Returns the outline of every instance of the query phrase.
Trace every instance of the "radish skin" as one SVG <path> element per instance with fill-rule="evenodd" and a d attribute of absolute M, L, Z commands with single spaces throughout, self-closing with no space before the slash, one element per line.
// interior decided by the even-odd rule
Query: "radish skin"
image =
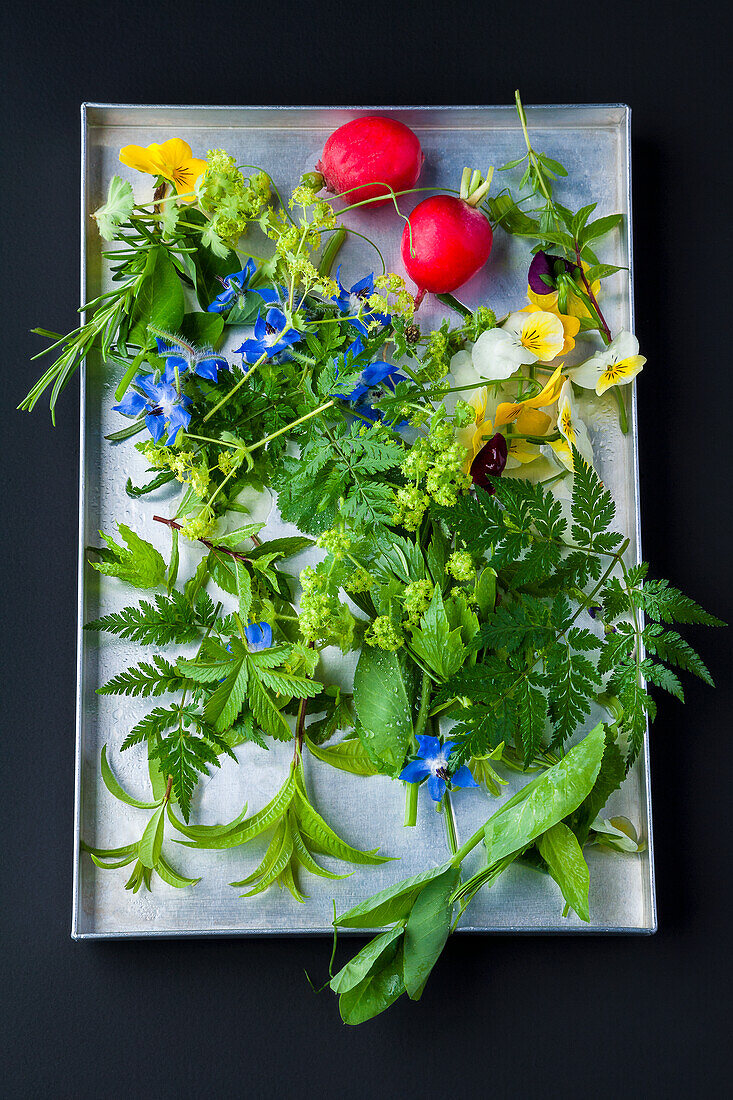
<path fill-rule="evenodd" d="M 418 300 L 422 299 L 425 292 L 448 293 L 460 287 L 481 269 L 488 259 L 493 243 L 492 229 L 485 215 L 465 200 L 447 195 L 437 195 L 424 200 L 411 213 L 402 235 L 401 254 L 406 271 L 418 288 Z"/>
<path fill-rule="evenodd" d="M 379 116 L 369 116 L 352 120 L 334 131 L 327 140 L 317 168 L 323 176 L 327 190 L 340 195 L 350 203 L 386 196 L 367 205 L 365 209 L 390 201 L 390 187 L 395 193 L 411 189 L 417 181 L 424 159 L 418 138 L 407 126 L 396 120 Z"/>

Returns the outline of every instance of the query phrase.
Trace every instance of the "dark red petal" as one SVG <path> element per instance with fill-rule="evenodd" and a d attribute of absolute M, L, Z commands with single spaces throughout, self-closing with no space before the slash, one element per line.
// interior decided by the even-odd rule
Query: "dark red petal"
<path fill-rule="evenodd" d="M 489 476 L 499 476 L 505 468 L 508 454 L 507 440 L 502 433 L 497 433 L 486 443 L 478 453 L 471 464 L 470 473 L 473 483 L 491 494 L 494 490 Z"/>

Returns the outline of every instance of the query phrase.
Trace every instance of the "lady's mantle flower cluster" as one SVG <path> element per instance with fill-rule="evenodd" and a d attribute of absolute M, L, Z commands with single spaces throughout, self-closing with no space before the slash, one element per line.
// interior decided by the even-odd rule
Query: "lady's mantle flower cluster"
<path fill-rule="evenodd" d="M 421 618 L 427 609 L 433 594 L 434 586 L 429 580 L 423 579 L 407 585 L 404 591 L 403 606 L 403 612 L 404 616 L 403 625 L 405 629 L 410 630 L 418 626 Z"/>
<path fill-rule="evenodd" d="M 446 571 L 452 575 L 458 582 L 466 582 L 473 581 L 475 577 L 476 569 L 472 556 L 468 551 L 462 550 L 457 550 L 451 554 L 446 565 Z"/>
<path fill-rule="evenodd" d="M 264 172 L 257 172 L 247 179 L 237 166 L 234 158 L 222 150 L 212 149 L 207 154 L 207 168 L 197 180 L 196 190 L 201 210 L 209 216 L 209 222 L 202 236 L 204 243 L 219 255 L 226 255 L 228 249 L 235 246 L 239 238 L 246 230 L 248 222 L 257 219 L 269 202 L 271 196 L 269 178 Z"/>
<path fill-rule="evenodd" d="M 393 652 L 401 648 L 404 643 L 404 636 L 399 628 L 388 615 L 382 615 L 375 619 L 365 634 L 364 639 L 367 644 L 384 650 Z"/>
<path fill-rule="evenodd" d="M 301 633 L 306 642 L 322 645 L 337 645 L 345 652 L 352 648 L 354 640 L 355 619 L 346 605 L 338 597 L 338 585 L 325 561 L 314 567 L 308 567 L 301 571 L 300 578 L 302 589 L 300 604 L 299 622 Z"/>
<path fill-rule="evenodd" d="M 169 469 L 180 482 L 190 484 L 198 496 L 203 497 L 207 490 L 209 482 L 209 470 L 203 462 L 197 463 L 193 452 L 188 450 L 175 450 L 165 446 L 149 441 L 135 445 L 142 455 L 143 454 L 151 467 L 159 469 Z"/>
<path fill-rule="evenodd" d="M 398 506 L 393 521 L 409 530 L 416 530 L 431 499 L 439 505 L 449 506 L 455 503 L 460 493 L 467 491 L 471 485 L 471 478 L 464 471 L 465 450 L 455 439 L 455 425 L 443 417 L 434 421 L 428 436 L 417 440 L 405 457 L 401 467 L 404 477 L 413 483 L 399 489 L 396 494 Z"/>

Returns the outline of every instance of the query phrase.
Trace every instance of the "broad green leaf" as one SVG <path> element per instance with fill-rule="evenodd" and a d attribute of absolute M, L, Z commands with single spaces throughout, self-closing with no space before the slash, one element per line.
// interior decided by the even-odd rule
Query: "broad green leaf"
<path fill-rule="evenodd" d="M 115 542 L 112 537 L 100 532 L 101 536 L 107 544 L 108 549 L 102 552 L 98 551 L 103 560 L 91 563 L 96 570 L 107 575 L 115 576 L 139 588 L 154 588 L 163 583 L 166 572 L 166 563 L 158 551 L 148 542 L 140 537 L 125 524 L 120 523 L 117 528 L 127 546 L 127 549 Z"/>
<path fill-rule="evenodd" d="M 333 746 L 318 746 L 306 736 L 306 743 L 312 755 L 335 768 L 357 775 L 372 776 L 379 774 L 378 770 L 369 758 L 359 738 L 348 738 Z"/>
<path fill-rule="evenodd" d="M 166 805 L 160 805 L 150 819 L 139 842 L 138 857 L 143 866 L 151 869 L 155 868 L 161 853 L 164 831 L 165 820 L 164 815 Z"/>
<path fill-rule="evenodd" d="M 496 603 L 496 597 L 497 575 L 496 571 L 490 567 L 485 567 L 480 574 L 476 587 L 476 597 L 479 609 L 484 617 L 493 611 Z"/>
<path fill-rule="evenodd" d="M 115 240 L 119 226 L 129 218 L 132 213 L 135 203 L 133 189 L 129 181 L 125 181 L 115 174 L 110 180 L 106 202 L 91 215 L 95 219 L 101 237 L 106 241 Z"/>
<path fill-rule="evenodd" d="M 420 626 L 412 631 L 411 648 L 440 678 L 446 679 L 458 671 L 465 661 L 466 652 L 460 627 L 451 630 L 440 587 L 436 586 L 429 606 L 420 622 Z"/>
<path fill-rule="evenodd" d="M 575 911 L 582 920 L 589 922 L 589 869 L 574 833 L 562 822 L 558 822 L 538 839 L 538 849 L 548 866 L 551 875 L 558 885 L 566 901 Z"/>
<path fill-rule="evenodd" d="M 107 758 L 107 747 L 105 743 L 102 749 L 101 754 L 101 775 L 104 783 L 110 793 L 117 799 L 133 807 L 144 809 L 152 809 L 159 805 L 162 797 L 152 802 L 148 801 L 139 800 L 128 794 L 116 779 L 109 765 Z"/>
<path fill-rule="evenodd" d="M 237 550 L 241 547 L 242 543 L 252 538 L 253 535 L 257 535 L 264 525 L 261 523 L 245 524 L 223 535 L 214 537 L 210 540 L 215 547 L 223 547 L 232 550 Z M 256 549 L 247 551 L 246 557 L 255 556 Z M 311 545 L 311 540 L 307 542 Z"/>
<path fill-rule="evenodd" d="M 579 744 L 574 747 L 556 764 L 530 782 L 500 808 L 486 823 L 484 834 L 488 863 L 493 864 L 504 857 L 520 850 L 576 809 L 591 790 L 599 770 L 605 743 L 604 725 L 600 723 Z"/>
<path fill-rule="evenodd" d="M 341 994 L 351 989 L 363 981 L 370 972 L 383 961 L 384 954 L 402 934 L 406 922 L 402 920 L 392 928 L 370 940 L 331 980 L 329 984 L 333 992 Z M 395 947 L 392 953 L 396 953 Z"/>
<path fill-rule="evenodd" d="M 365 1022 L 386 1010 L 405 990 L 402 975 L 402 952 L 400 948 L 392 959 L 387 951 L 380 966 L 369 972 L 363 981 L 341 995 L 339 999 L 339 1010 L 344 1023 L 354 1025 Z"/>
<path fill-rule="evenodd" d="M 148 326 L 152 325 L 170 333 L 176 333 L 181 324 L 184 314 L 184 293 L 179 277 L 166 249 L 162 246 L 154 246 L 149 250 L 142 281 L 136 294 L 130 317 L 129 341 L 144 347 L 152 345 L 153 338 Z"/>
<path fill-rule="evenodd" d="M 202 312 L 191 312 L 184 315 L 176 334 L 180 334 L 186 341 L 199 348 L 217 347 L 221 339 L 224 327 L 224 319 L 218 313 Z"/>
<path fill-rule="evenodd" d="M 368 756 L 381 770 L 395 777 L 402 768 L 413 732 L 411 709 L 397 655 L 364 645 L 362 649 L 354 678 L 354 702 L 359 721 L 358 734 Z"/>
<path fill-rule="evenodd" d="M 460 868 L 450 867 L 433 878 L 418 895 L 406 924 L 403 950 L 404 954 L 403 978 L 405 987 L 411 1000 L 419 1000 L 428 977 L 443 949 L 449 933 L 453 908 L 450 898 L 460 880 Z"/>
<path fill-rule="evenodd" d="M 292 731 L 285 717 L 277 708 L 257 677 L 254 675 L 250 677 L 248 699 L 254 719 L 264 732 L 269 734 L 277 740 L 284 741 L 290 740 L 292 736 Z"/>
<path fill-rule="evenodd" d="M 448 869 L 445 863 L 389 886 L 336 918 L 334 922 L 337 926 L 356 928 L 378 927 L 408 917 L 416 899 L 428 883 Z"/>
<path fill-rule="evenodd" d="M 176 872 L 160 854 L 155 868 L 157 873 L 163 881 L 176 888 L 183 888 L 197 884 L 201 878 L 188 878 Z"/>

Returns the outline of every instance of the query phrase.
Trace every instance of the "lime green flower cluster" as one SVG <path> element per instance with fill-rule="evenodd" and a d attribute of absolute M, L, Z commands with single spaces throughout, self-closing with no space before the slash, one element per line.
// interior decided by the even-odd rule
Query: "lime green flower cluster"
<path fill-rule="evenodd" d="M 375 277 L 374 284 L 375 291 L 368 299 L 368 307 L 375 312 L 404 318 L 408 322 L 412 320 L 415 306 L 414 299 L 407 288 L 404 279 L 391 271 L 385 274 Z M 379 322 L 373 322 L 375 328 Z"/>
<path fill-rule="evenodd" d="M 157 444 L 152 441 L 136 444 L 137 448 L 153 468 L 162 469 L 171 469 L 178 481 L 191 485 L 198 496 L 203 497 L 207 489 L 210 478 L 208 469 L 203 462 L 197 463 L 193 452 L 186 450 L 179 451 L 165 445 Z"/>
<path fill-rule="evenodd" d="M 468 551 L 462 550 L 457 550 L 452 553 L 446 564 L 446 571 L 452 575 L 457 581 L 469 582 L 475 579 L 476 568 L 471 555 Z"/>
<path fill-rule="evenodd" d="M 464 471 L 465 449 L 456 442 L 453 423 L 445 418 L 442 408 L 435 416 L 428 436 L 418 439 L 406 455 L 401 467 L 403 474 L 412 484 L 400 488 L 396 494 L 398 507 L 394 516 L 394 522 L 412 530 L 416 530 L 431 499 L 440 505 L 449 506 L 455 503 L 460 493 L 467 491 L 471 485 L 471 479 Z M 426 488 L 421 491 L 422 482 Z"/>
<path fill-rule="evenodd" d="M 302 211 L 297 222 L 283 210 L 266 209 L 260 218 L 259 223 L 264 233 L 275 242 L 276 251 L 293 283 L 308 291 L 314 291 L 328 298 L 338 294 L 339 288 L 335 281 L 319 272 L 311 257 L 320 248 L 323 232 L 337 228 L 336 216 L 330 203 L 318 198 L 312 188 L 301 184 L 295 188 L 289 201 L 290 208 L 301 207 Z"/>
<path fill-rule="evenodd" d="M 213 534 L 216 520 L 215 514 L 212 508 L 208 505 L 204 505 L 197 514 L 184 520 L 181 526 L 181 533 L 188 539 L 193 541 L 210 537 Z"/>
<path fill-rule="evenodd" d="M 234 158 L 222 150 L 214 149 L 207 153 L 208 166 L 197 181 L 196 188 L 200 209 L 211 218 L 203 234 L 204 242 L 210 247 L 218 240 L 224 247 L 219 248 L 219 254 L 225 254 L 227 247 L 235 247 L 240 236 L 246 232 L 247 224 L 259 217 L 271 198 L 269 177 L 263 172 L 257 172 L 247 179 L 237 166 Z"/>
<path fill-rule="evenodd" d="M 327 550 L 336 561 L 341 561 L 348 552 L 352 544 L 350 536 L 343 526 L 325 530 L 317 539 L 316 542 L 319 547 Z"/>
<path fill-rule="evenodd" d="M 302 635 L 306 642 L 321 645 L 338 645 L 344 653 L 353 647 L 354 641 L 355 620 L 350 610 L 338 597 L 338 585 L 334 580 L 326 561 L 315 567 L 306 567 L 300 574 L 302 589 L 300 603 L 299 624 Z"/>
<path fill-rule="evenodd" d="M 429 580 L 423 579 L 407 585 L 404 591 L 403 608 L 404 618 L 403 623 L 404 629 L 411 630 L 418 626 L 421 618 L 427 609 L 433 594 L 434 586 Z"/>
<path fill-rule="evenodd" d="M 480 306 L 465 320 L 462 330 L 463 334 L 468 341 L 475 342 L 481 334 L 485 331 L 495 328 L 497 324 L 495 312 L 488 307 Z"/>
<path fill-rule="evenodd" d="M 383 615 L 376 618 L 364 635 L 365 642 L 373 646 L 393 653 L 404 645 L 404 636 L 388 615 Z"/>

